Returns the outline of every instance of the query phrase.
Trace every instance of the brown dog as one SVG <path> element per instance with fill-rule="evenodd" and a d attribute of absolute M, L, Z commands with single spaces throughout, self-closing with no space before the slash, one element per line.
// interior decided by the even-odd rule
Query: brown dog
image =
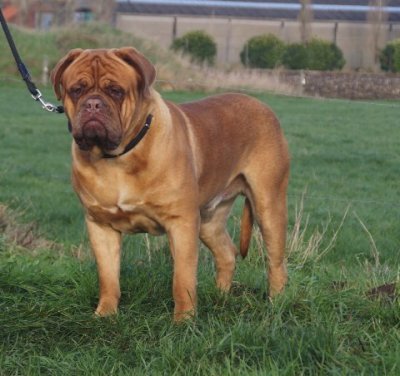
<path fill-rule="evenodd" d="M 52 79 L 57 97 L 63 101 L 74 139 L 72 150 L 73 164 L 72 168 L 73 186 L 84 207 L 89 238 L 97 262 L 100 288 L 100 297 L 96 313 L 101 316 L 116 313 L 120 295 L 119 281 L 121 234 L 144 232 L 156 235 L 167 233 L 174 264 L 173 293 L 175 304 L 174 319 L 178 321 L 194 314 L 196 304 L 196 281 L 199 237 L 212 252 L 215 258 L 217 272 L 216 281 L 221 290 L 228 291 L 231 285 L 237 252 L 226 230 L 226 222 L 235 198 L 242 193 L 246 198 L 241 227 L 241 255 L 245 257 L 249 245 L 253 215 L 260 227 L 268 250 L 268 269 L 270 297 L 283 290 L 286 280 L 284 253 L 287 219 L 286 196 L 289 171 L 289 159 L 287 145 L 276 117 L 265 105 L 250 97 L 237 94 L 218 95 L 196 102 L 177 105 L 163 100 L 152 87 L 155 77 L 155 67 L 133 47 L 108 50 L 73 50 L 58 63 L 52 73 Z"/>

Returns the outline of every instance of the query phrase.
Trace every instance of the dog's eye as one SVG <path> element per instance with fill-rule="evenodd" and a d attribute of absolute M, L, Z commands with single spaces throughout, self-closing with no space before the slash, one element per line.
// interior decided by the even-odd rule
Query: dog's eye
<path fill-rule="evenodd" d="M 82 86 L 73 86 L 69 91 L 70 95 L 75 98 L 79 98 L 82 94 L 84 90 L 84 87 Z"/>
<path fill-rule="evenodd" d="M 114 98 L 120 100 L 118 99 L 122 99 L 125 93 L 123 89 L 117 86 L 111 86 L 107 87 L 107 92 Z"/>

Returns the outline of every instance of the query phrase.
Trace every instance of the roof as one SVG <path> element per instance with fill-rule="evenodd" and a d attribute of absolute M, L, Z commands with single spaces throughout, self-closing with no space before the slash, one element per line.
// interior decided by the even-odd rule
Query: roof
<path fill-rule="evenodd" d="M 3 11 L 3 15 L 6 21 L 11 21 L 16 17 L 18 13 L 18 9 L 16 6 L 10 5 L 6 5 L 2 11 Z"/>
<path fill-rule="evenodd" d="M 203 16 L 216 16 L 238 18 L 279 19 L 297 19 L 301 10 L 301 2 L 298 0 L 274 0 L 270 1 L 258 0 L 249 1 L 243 0 L 117 0 L 117 12 L 122 13 L 128 13 L 158 15 L 180 15 Z M 311 3 L 314 20 L 339 21 L 366 21 L 372 9 L 369 4 L 371 0 L 313 0 Z M 383 8 L 389 22 L 400 22 L 400 0 L 386 0 L 386 6 Z"/>

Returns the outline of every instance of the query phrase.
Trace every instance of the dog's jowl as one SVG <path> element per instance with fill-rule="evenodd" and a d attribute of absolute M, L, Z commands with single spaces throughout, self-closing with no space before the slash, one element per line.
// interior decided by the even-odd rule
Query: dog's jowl
<path fill-rule="evenodd" d="M 200 101 L 177 105 L 162 99 L 152 86 L 155 79 L 155 68 L 146 58 L 133 48 L 104 50 L 73 50 L 58 63 L 52 73 L 52 80 L 56 94 L 63 102 L 74 140 L 72 146 L 72 176 L 74 188 L 84 208 L 86 223 L 99 274 L 100 296 L 96 314 L 102 316 L 116 313 L 120 296 L 119 273 L 122 234 L 144 232 L 156 235 L 165 233 L 168 237 L 174 265 L 173 274 L 174 319 L 178 321 L 193 315 L 196 307 L 196 281 L 199 237 L 215 257 L 217 286 L 224 291 L 230 290 L 238 252 L 226 230 L 227 217 L 238 194 L 246 197 L 241 223 L 240 253 L 245 257 L 249 245 L 253 218 L 259 226 L 267 247 L 268 263 L 269 295 L 273 296 L 283 290 L 287 278 L 284 257 L 287 218 L 286 195 L 289 173 L 289 158 L 287 145 L 278 121 L 272 111 L 258 100 L 239 94 L 228 94 L 213 96 Z"/>

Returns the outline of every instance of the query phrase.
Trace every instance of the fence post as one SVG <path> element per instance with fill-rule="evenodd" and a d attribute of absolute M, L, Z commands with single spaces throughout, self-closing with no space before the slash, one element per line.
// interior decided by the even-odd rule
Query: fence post
<path fill-rule="evenodd" d="M 231 17 L 229 17 L 228 22 L 228 26 L 226 42 L 225 53 L 225 64 L 228 64 L 229 62 L 230 48 L 231 44 L 232 30 L 232 21 Z"/>
<path fill-rule="evenodd" d="M 42 85 L 45 86 L 48 84 L 48 75 L 49 71 L 48 64 L 49 66 L 48 57 L 46 56 L 44 56 L 43 60 L 42 73 L 42 77 L 41 82 L 42 80 Z"/>
<path fill-rule="evenodd" d="M 338 28 L 339 24 L 340 23 L 336 22 L 334 24 L 334 30 L 333 41 L 336 46 L 337 44 L 337 40 Z"/>
<path fill-rule="evenodd" d="M 173 17 L 172 34 L 172 42 L 174 42 L 177 37 L 177 16 L 175 16 Z"/>

